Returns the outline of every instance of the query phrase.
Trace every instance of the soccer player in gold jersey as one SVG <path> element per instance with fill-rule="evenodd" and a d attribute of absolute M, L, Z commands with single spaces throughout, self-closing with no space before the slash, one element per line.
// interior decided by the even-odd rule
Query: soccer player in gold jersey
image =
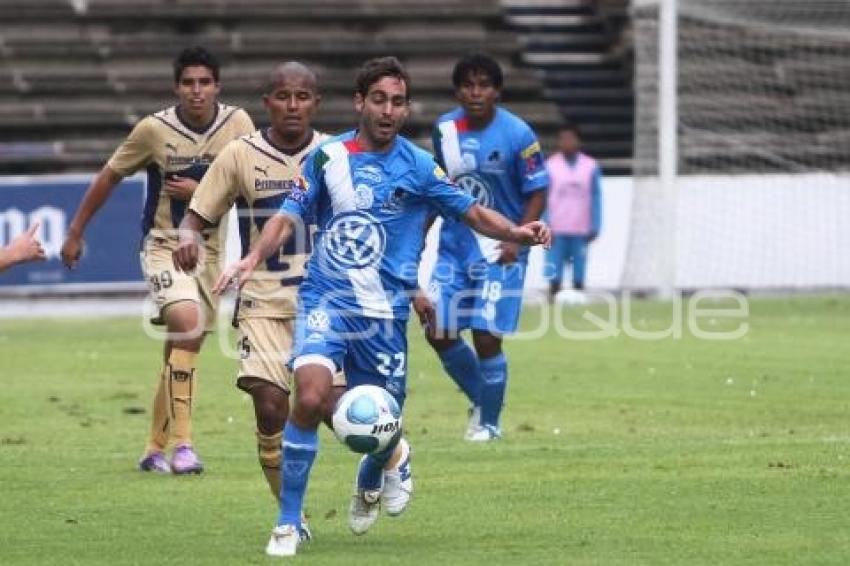
<path fill-rule="evenodd" d="M 179 103 L 142 119 L 118 148 L 90 185 L 71 223 L 61 250 L 61 257 L 67 267 L 74 268 L 82 255 L 84 228 L 123 178 L 145 168 L 148 178 L 142 218 L 141 262 L 157 312 L 151 322 L 165 325 L 168 332 L 164 347 L 163 364 L 153 406 L 152 424 L 145 452 L 139 463 L 140 470 L 176 474 L 200 473 L 204 468 L 193 448 L 191 433 L 192 398 L 196 387 L 196 359 L 205 334 L 213 328 L 218 301 L 209 291 L 219 271 L 219 252 L 224 232 L 223 223 L 208 226 L 203 233 L 205 255 L 204 267 L 196 277 L 173 269 L 171 253 L 178 245 L 177 228 L 196 187 L 215 157 L 229 141 L 254 130 L 253 122 L 243 109 L 219 102 L 219 62 L 202 46 L 184 49 L 174 61 L 174 91 Z M 164 456 L 170 440 L 175 444 L 171 462 Z"/>
<path fill-rule="evenodd" d="M 262 99 L 269 116 L 270 126 L 231 142 L 216 159 L 196 191 L 180 226 L 180 244 L 173 254 L 175 267 L 184 272 L 192 272 L 199 262 L 201 231 L 207 226 L 217 224 L 235 202 L 237 207 L 243 256 L 258 238 L 267 219 L 276 213 L 283 201 L 301 179 L 301 167 L 309 152 L 328 137 L 312 129 L 311 122 L 321 100 L 314 73 L 300 63 L 288 62 L 273 68 Z M 312 230 L 308 229 L 261 265 L 241 290 L 234 319 L 238 326 L 238 346 L 241 358 L 236 385 L 253 397 L 257 428 L 256 434 L 259 462 L 273 495 L 277 498 L 280 493 L 281 436 L 289 410 L 289 396 L 292 386 L 292 375 L 286 364 L 290 354 L 298 288 L 304 275 L 304 264 L 310 255 Z M 344 386 L 344 379 L 340 373 L 335 379 L 335 385 Z"/>

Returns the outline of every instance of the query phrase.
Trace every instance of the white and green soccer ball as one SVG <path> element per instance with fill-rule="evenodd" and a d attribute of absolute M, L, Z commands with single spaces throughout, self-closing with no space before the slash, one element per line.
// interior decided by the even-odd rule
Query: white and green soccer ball
<path fill-rule="evenodd" d="M 338 401 L 332 419 L 334 432 L 338 439 L 355 452 L 363 454 L 381 452 L 400 437 L 402 429 L 401 409 L 394 397 L 381 387 L 370 385 L 361 385 L 348 390 Z"/>

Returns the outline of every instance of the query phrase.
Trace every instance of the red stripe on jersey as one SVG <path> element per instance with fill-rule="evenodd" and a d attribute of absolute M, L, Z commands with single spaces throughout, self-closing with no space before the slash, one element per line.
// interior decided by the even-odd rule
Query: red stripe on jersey
<path fill-rule="evenodd" d="M 457 133 L 463 133 L 469 131 L 468 118 L 465 117 L 454 120 L 455 125 Z"/>
<path fill-rule="evenodd" d="M 352 138 L 354 139 L 348 140 L 343 142 L 343 144 L 346 149 L 350 154 L 362 152 L 363 149 L 356 138 Z"/>

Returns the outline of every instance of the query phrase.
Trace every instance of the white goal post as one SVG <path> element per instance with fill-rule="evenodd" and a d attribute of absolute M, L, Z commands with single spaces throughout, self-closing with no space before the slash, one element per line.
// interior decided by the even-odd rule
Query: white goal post
<path fill-rule="evenodd" d="M 668 293 L 676 289 L 715 287 L 792 289 L 850 287 L 850 222 L 850 107 L 850 1 L 838 0 L 634 0 L 633 7 L 636 94 L 634 192 L 622 287 Z"/>

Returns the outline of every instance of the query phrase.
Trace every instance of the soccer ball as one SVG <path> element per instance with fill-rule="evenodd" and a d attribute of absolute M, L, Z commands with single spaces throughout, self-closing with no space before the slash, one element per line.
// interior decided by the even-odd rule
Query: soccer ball
<path fill-rule="evenodd" d="M 334 432 L 338 439 L 356 453 L 376 453 L 384 450 L 401 435 L 401 410 L 396 400 L 383 388 L 371 385 L 361 385 L 348 390 L 338 401 L 332 419 Z"/>

